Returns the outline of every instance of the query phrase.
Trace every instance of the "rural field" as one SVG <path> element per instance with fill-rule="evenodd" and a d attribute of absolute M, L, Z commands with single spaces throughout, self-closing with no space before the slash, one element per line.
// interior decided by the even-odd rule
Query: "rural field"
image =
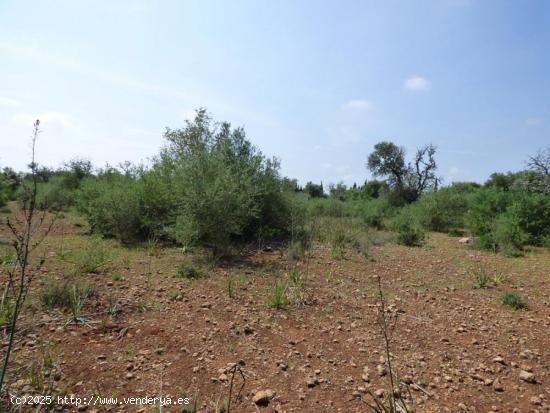
<path fill-rule="evenodd" d="M 0 0 L 0 413 L 550 413 L 550 38 L 550 0 L 471 0 L 276 0 Z"/>
<path fill-rule="evenodd" d="M 529 249 L 522 258 L 511 258 L 471 249 L 448 235 L 431 233 L 423 248 L 395 245 L 390 233 L 364 228 L 361 224 L 345 218 L 331 218 L 321 223 L 325 229 L 340 227 L 367 244 L 368 255 L 347 246 L 338 257 L 330 243 L 316 240 L 304 256 L 293 260 L 283 248 L 250 248 L 227 262 L 214 263 L 176 248 L 123 247 L 115 241 L 94 241 L 79 218 L 69 214 L 57 220 L 52 230 L 35 255 L 47 258 L 29 295 L 18 328 L 8 382 L 10 393 L 22 395 L 78 395 L 82 397 L 166 396 L 191 398 L 193 405 L 164 408 L 166 412 L 185 411 L 222 412 L 226 408 L 232 379 L 234 411 L 321 412 L 364 412 L 372 394 L 380 395 L 388 389 L 387 359 L 379 319 L 378 277 L 385 297 L 388 320 L 397 320 L 391 330 L 391 362 L 396 378 L 407 384 L 417 412 L 547 411 L 550 407 L 550 309 L 550 250 L 541 248 Z M 44 309 L 39 297 L 57 282 L 91 290 L 76 314 L 72 310 Z M 528 307 L 517 311 L 500 303 L 502 293 L 520 292 Z M 116 406 L 86 407 L 77 411 L 160 411 L 158 407 Z M 197 262 L 198 276 L 189 278 L 177 271 L 191 257 Z M 274 283 L 285 282 L 286 298 L 274 309 Z M 261 391 L 267 391 L 269 400 L 256 406 L 252 399 Z M 75 272 L 75 266 L 100 264 L 91 273 Z M 485 288 L 474 288 L 482 271 L 489 277 Z"/>

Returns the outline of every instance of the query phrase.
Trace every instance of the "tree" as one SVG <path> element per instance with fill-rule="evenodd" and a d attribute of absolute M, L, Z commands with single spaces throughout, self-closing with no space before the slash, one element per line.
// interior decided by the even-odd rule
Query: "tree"
<path fill-rule="evenodd" d="M 530 156 L 527 164 L 530 169 L 535 171 L 549 178 L 550 178 L 550 147 L 539 150 L 534 156 Z"/>
<path fill-rule="evenodd" d="M 376 176 L 386 176 L 389 184 L 394 187 L 401 188 L 404 184 L 404 180 L 407 173 L 407 167 L 405 161 L 405 149 L 397 146 L 391 142 L 384 141 L 374 145 L 374 152 L 369 155 L 367 162 L 367 168 Z"/>
<path fill-rule="evenodd" d="M 311 198 L 319 197 L 323 197 L 324 195 L 324 189 L 322 183 L 319 185 L 320 184 L 315 184 L 311 182 L 307 182 L 304 188 L 304 192 L 308 194 Z"/>
<path fill-rule="evenodd" d="M 367 162 L 367 166 L 375 176 L 379 176 L 386 177 L 386 182 L 392 190 L 391 198 L 395 198 L 396 202 L 413 202 L 423 193 L 429 190 L 437 190 L 440 182 L 440 178 L 436 176 L 437 164 L 435 160 L 435 156 L 437 149 L 434 145 L 430 144 L 424 146 L 418 149 L 413 162 L 407 164 L 405 158 L 405 150 L 391 142 L 384 141 L 375 145 L 374 152 L 369 155 Z"/>
<path fill-rule="evenodd" d="M 330 184 L 329 187 L 329 192 L 331 197 L 344 201 L 345 200 L 348 189 L 346 185 L 342 182 L 340 182 L 336 184 Z"/>
<path fill-rule="evenodd" d="M 441 180 L 435 173 L 437 169 L 437 164 L 435 160 L 435 155 L 437 148 L 432 144 L 428 144 L 423 147 L 418 149 L 415 158 L 413 166 L 408 168 L 408 175 L 410 175 L 410 185 L 413 187 L 418 197 L 427 190 L 432 189 L 437 190 L 439 184 Z"/>
<path fill-rule="evenodd" d="M 536 173 L 540 175 L 541 179 L 535 185 L 539 190 L 541 192 L 545 193 L 550 194 L 550 146 L 545 149 L 541 149 L 534 156 L 530 156 L 527 164 L 530 169 Z"/>

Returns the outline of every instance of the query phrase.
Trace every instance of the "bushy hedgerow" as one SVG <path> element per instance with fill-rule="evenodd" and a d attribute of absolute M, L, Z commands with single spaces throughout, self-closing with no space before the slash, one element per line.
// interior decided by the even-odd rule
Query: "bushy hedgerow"
<path fill-rule="evenodd" d="M 462 191 L 458 191 L 451 187 L 447 187 L 434 192 L 423 195 L 414 205 L 416 214 L 418 215 L 418 219 L 424 228 L 432 231 L 447 232 L 453 229 L 463 228 L 465 223 L 465 216 L 468 210 L 470 202 L 470 194 Z"/>
<path fill-rule="evenodd" d="M 525 191 L 508 191 L 488 187 L 480 190 L 472 196 L 470 207 L 466 220 L 468 228 L 475 237 L 475 245 L 481 248 L 486 249 L 509 251 L 520 250 L 526 245 L 544 245 L 550 235 L 550 196 L 544 194 Z"/>
<path fill-rule="evenodd" d="M 101 173 L 96 177 L 91 177 L 84 180 L 77 196 L 77 210 L 87 217 L 92 230 L 105 236 L 114 237 L 124 242 L 128 242 L 145 237 L 146 230 L 143 225 L 142 197 L 143 189 L 142 184 L 136 176 L 121 173 L 115 170 L 108 170 Z"/>

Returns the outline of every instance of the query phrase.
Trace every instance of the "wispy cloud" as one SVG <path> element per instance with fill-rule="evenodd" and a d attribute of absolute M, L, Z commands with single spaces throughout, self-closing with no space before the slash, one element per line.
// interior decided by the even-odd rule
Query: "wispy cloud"
<path fill-rule="evenodd" d="M 415 75 L 407 79 L 406 80 L 404 84 L 405 88 L 412 91 L 419 92 L 424 92 L 430 90 L 431 86 L 431 82 L 427 79 L 423 77 Z"/>
<path fill-rule="evenodd" d="M 525 121 L 525 125 L 529 127 L 533 127 L 541 125 L 544 123 L 544 118 L 540 117 L 530 117 Z"/>
<path fill-rule="evenodd" d="M 346 109 L 357 110 L 361 111 L 368 110 L 372 108 L 372 103 L 369 101 L 365 99 L 352 99 L 344 104 L 344 108 Z"/>

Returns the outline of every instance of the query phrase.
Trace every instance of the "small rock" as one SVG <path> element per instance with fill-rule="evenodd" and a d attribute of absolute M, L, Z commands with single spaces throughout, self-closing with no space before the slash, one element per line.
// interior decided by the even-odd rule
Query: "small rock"
<path fill-rule="evenodd" d="M 495 391 L 500 392 L 504 391 L 504 387 L 503 386 L 498 379 L 497 379 L 493 381 L 492 386 Z"/>
<path fill-rule="evenodd" d="M 527 382 L 528 383 L 536 383 L 536 379 L 534 374 L 530 372 L 523 370 L 521 370 L 519 374 L 519 378 L 523 381 Z"/>
<path fill-rule="evenodd" d="M 542 405 L 542 401 L 540 397 L 534 396 L 532 398 L 531 396 L 530 402 L 531 404 L 540 406 Z"/>
<path fill-rule="evenodd" d="M 270 389 L 265 389 L 267 390 L 262 390 L 255 393 L 252 400 L 257 405 L 264 406 L 268 405 L 271 400 L 274 396 L 274 392 Z"/>

